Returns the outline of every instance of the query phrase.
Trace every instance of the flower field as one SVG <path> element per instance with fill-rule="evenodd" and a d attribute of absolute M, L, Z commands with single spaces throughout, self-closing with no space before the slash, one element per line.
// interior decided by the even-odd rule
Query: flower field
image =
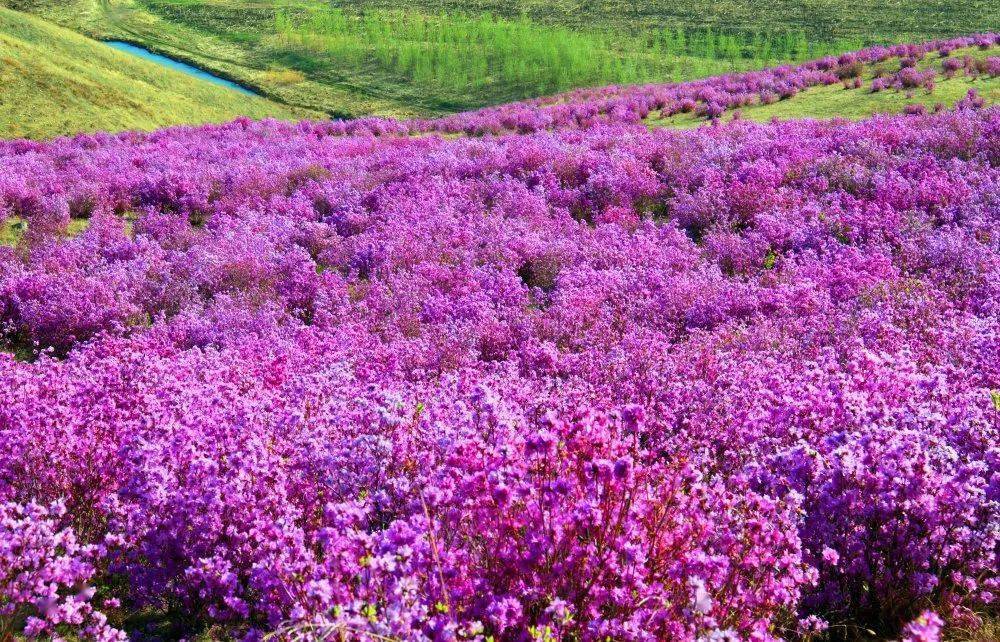
<path fill-rule="evenodd" d="M 996 48 L 999 36 L 868 50 L 790 67 L 683 84 L 584 91 L 428 121 L 252 122 L 40 141 L 0 141 L 0 338 L 0 639 L 247 639 L 556 641 L 939 640 L 948 631 L 970 635 L 998 617 L 1000 502 L 1000 111 L 973 92 L 953 108 L 859 121 L 722 122 L 726 111 L 852 78 L 855 64 L 885 63 L 893 71 L 879 91 L 906 91 L 917 60 L 945 61 L 956 48 Z M 649 113 L 677 110 L 717 121 L 693 131 L 649 130 Z M 996 56 L 951 71 L 1000 76 Z"/>

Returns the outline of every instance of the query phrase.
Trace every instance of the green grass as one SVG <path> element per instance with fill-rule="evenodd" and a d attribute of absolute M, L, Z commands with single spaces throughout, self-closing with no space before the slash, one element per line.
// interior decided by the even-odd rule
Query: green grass
<path fill-rule="evenodd" d="M 27 222 L 19 217 L 7 217 L 0 225 L 0 246 L 16 247 L 27 231 Z M 75 218 L 70 220 L 65 233 L 67 237 L 71 238 L 80 235 L 88 228 L 90 223 L 88 219 L 79 219 Z"/>
<path fill-rule="evenodd" d="M 227 121 L 237 116 L 293 118 L 307 114 L 264 99 L 246 96 L 136 58 L 32 16 L 0 8 L 0 137 L 43 138 L 80 132 L 133 129 L 148 130 L 173 124 Z"/>
<path fill-rule="evenodd" d="M 925 69 L 934 66 L 939 72 L 933 92 L 920 88 L 908 93 L 893 89 L 872 93 L 870 88 L 874 75 L 874 66 L 868 65 L 863 72 L 863 86 L 859 89 L 846 89 L 840 84 L 810 88 L 789 99 L 768 105 L 754 105 L 740 110 L 741 118 L 765 123 L 773 119 L 799 119 L 804 118 L 827 119 L 837 118 L 860 119 L 881 113 L 900 113 L 907 105 L 922 104 L 930 110 L 939 103 L 950 108 L 972 88 L 985 98 L 988 104 L 1000 104 L 1000 78 L 980 77 L 976 79 L 970 78 L 961 73 L 950 79 L 945 78 L 940 69 L 941 60 L 935 54 L 931 54 L 917 66 Z M 686 113 L 664 118 L 654 114 L 646 121 L 652 127 L 691 128 L 706 124 L 705 118 Z M 1000 55 L 1000 48 L 995 47 L 987 51 L 972 49 L 957 50 L 953 55 L 960 57 L 967 55 L 980 59 Z M 893 72 L 899 67 L 889 62 L 885 67 Z M 731 113 L 722 118 L 732 118 Z"/>
<path fill-rule="evenodd" d="M 23 220 L 17 217 L 9 217 L 0 224 L 0 246 L 6 246 L 13 247 L 17 245 L 26 230 L 26 225 Z"/>
<path fill-rule="evenodd" d="M 993 10 L 994 0 L 857 0 L 722 0 L 649 0 L 637 4 L 621 0 L 129 0 L 0 0 L 0 4 L 26 11 L 96 38 L 126 40 L 193 64 L 256 89 L 270 100 L 307 113 L 346 117 L 373 114 L 403 118 L 438 115 L 553 93 L 578 86 L 678 81 L 817 57 L 877 42 L 897 42 L 1000 29 L 1000 13 Z M 898 96 L 873 96 L 837 88 L 812 89 L 810 99 L 745 110 L 745 116 L 757 119 L 803 115 L 851 117 L 901 108 L 907 101 Z M 151 114 L 115 105 L 117 92 L 106 92 L 93 108 L 149 122 Z M 199 122 L 212 119 L 175 106 L 148 110 L 169 122 Z M 33 88 L 33 96 L 42 97 L 75 79 L 75 70 L 58 81 Z M 944 103 L 961 94 L 961 81 L 944 83 L 939 91 Z M 697 126 L 695 118 L 677 117 L 671 126 Z M 77 104 L 53 113 L 76 116 Z M 199 101 L 225 112 L 223 102 Z M 108 127 L 146 127 L 145 122 Z M 20 113 L 15 123 L 31 122 Z M 80 129 L 101 128 L 100 122 Z"/>
<path fill-rule="evenodd" d="M 448 13 L 418 2 L 384 3 L 383 8 L 357 12 L 357 3 L 344 3 L 343 9 L 321 0 L 67 0 L 0 0 L 99 38 L 122 38 L 221 74 L 255 88 L 274 100 L 339 116 L 375 114 L 399 117 L 431 116 L 552 93 L 574 87 L 624 83 L 678 81 L 809 58 L 862 46 L 861 37 L 808 40 L 800 30 L 762 26 L 759 30 L 722 31 L 678 23 L 670 29 L 646 27 L 634 30 L 628 22 L 594 18 L 593 23 L 566 23 L 510 13 L 504 3 L 450 4 Z"/>
<path fill-rule="evenodd" d="M 371 114 L 410 116 L 422 113 L 399 102 L 365 94 L 349 82 L 333 83 L 329 79 L 312 77 L 319 69 L 312 59 L 291 53 L 282 60 L 276 59 L 274 52 L 258 46 L 266 30 L 273 30 L 276 8 L 273 2 L 256 3 L 233 0 L 199 2 L 188 1 L 154 5 L 136 0 L 0 0 L 2 4 L 36 15 L 94 38 L 125 40 L 229 78 L 258 91 L 274 101 L 305 110 L 317 115 L 348 116 Z M 270 25 L 263 32 L 261 25 Z"/>
<path fill-rule="evenodd" d="M 277 12 L 272 33 L 259 39 L 257 48 L 272 51 L 273 58 L 295 66 L 332 84 L 347 82 L 365 95 L 378 95 L 430 113 L 457 111 L 495 103 L 551 94 L 575 87 L 673 81 L 759 67 L 779 61 L 809 58 L 832 49 L 853 48 L 846 44 L 825 48 L 811 47 L 800 38 L 759 36 L 752 38 L 710 33 L 687 34 L 683 31 L 664 31 L 639 37 L 542 25 L 525 18 L 507 19 L 485 14 L 430 14 L 407 11 L 374 11 L 361 15 L 323 6 L 306 10 Z"/>
<path fill-rule="evenodd" d="M 448 11 L 489 12 L 510 17 L 525 15 L 540 23 L 589 28 L 597 26 L 624 29 L 642 33 L 666 28 L 705 29 L 751 33 L 802 32 L 810 42 L 831 42 L 840 39 L 860 39 L 868 43 L 907 41 L 1000 30 L 1000 15 L 995 0 L 620 0 L 332 0 L 333 5 L 358 8 L 415 8 L 431 11 Z"/>

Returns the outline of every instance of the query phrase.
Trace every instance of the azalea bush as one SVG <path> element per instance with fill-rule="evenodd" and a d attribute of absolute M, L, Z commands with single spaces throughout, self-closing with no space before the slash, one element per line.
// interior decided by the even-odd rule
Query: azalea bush
<path fill-rule="evenodd" d="M 92 584 L 95 573 L 94 560 L 98 553 L 95 546 L 81 544 L 71 528 L 60 529 L 58 525 L 66 510 L 58 503 L 47 506 L 6 502 L 0 505 L 0 570 L 0 634 L 6 638 L 20 632 L 29 637 L 50 636 L 67 629 L 82 638 L 105 642 L 113 642 L 126 639 L 124 634 L 108 625 L 106 616 L 94 606 L 95 588 Z"/>

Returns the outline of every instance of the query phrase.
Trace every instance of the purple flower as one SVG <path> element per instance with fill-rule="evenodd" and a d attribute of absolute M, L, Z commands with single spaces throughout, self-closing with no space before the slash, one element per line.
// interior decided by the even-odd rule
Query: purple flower
<path fill-rule="evenodd" d="M 920 61 L 929 52 L 998 44 L 988 35 L 872 49 L 797 65 L 676 84 L 593 89 L 436 119 L 411 121 L 251 122 L 0 144 L 0 218 L 27 228 L 17 245 L 0 251 L 0 634 L 120 641 L 137 612 L 169 610 L 192 634 L 259 639 L 290 626 L 401 640 L 496 639 L 733 640 L 820 636 L 828 622 L 924 641 L 978 625 L 971 615 L 996 609 L 1000 494 L 1000 416 L 991 393 L 1000 379 L 999 109 L 973 91 L 954 107 L 857 121 L 721 122 L 685 132 L 645 127 L 648 113 L 721 115 L 878 72 L 873 89 L 916 92 L 936 78 Z M 966 60 L 944 58 L 941 69 L 986 74 L 994 57 Z"/>

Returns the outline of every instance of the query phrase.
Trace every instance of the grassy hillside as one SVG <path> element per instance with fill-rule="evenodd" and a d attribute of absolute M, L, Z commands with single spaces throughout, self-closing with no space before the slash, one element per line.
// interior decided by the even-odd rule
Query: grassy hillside
<path fill-rule="evenodd" d="M 830 0 L 773 0 L 761 3 L 744 0 L 652 0 L 638 4 L 615 0 L 359 0 L 0 0 L 6 4 L 97 38 L 126 40 L 234 79 L 287 106 L 340 118 L 372 114 L 402 117 L 433 116 L 558 92 L 573 87 L 683 80 L 813 58 L 878 42 L 907 41 L 1000 29 L 1000 14 L 992 10 L 993 0 L 896 0 L 889 2 Z M 903 102 L 893 97 L 827 90 L 816 92 L 820 115 L 855 115 L 901 108 Z M 800 104 L 794 100 L 746 114 L 750 117 L 793 116 Z M 962 81 L 947 84 L 942 90 L 959 91 Z"/>
<path fill-rule="evenodd" d="M 41 138 L 84 131 L 136 129 L 147 130 L 174 124 L 224 121 L 238 116 L 292 118 L 304 113 L 264 99 L 249 97 L 121 53 L 80 35 L 25 14 L 0 8 L 0 138 L 22 137 Z"/>
<path fill-rule="evenodd" d="M 869 43 L 892 41 L 908 41 L 1000 30 L 1000 14 L 995 0 L 643 0 L 639 2 L 626 0 L 332 0 L 338 6 L 380 8 L 408 6 L 437 11 L 444 10 L 486 11 L 509 16 L 526 15 L 539 22 L 575 26 L 626 28 L 641 32 L 663 28 L 711 29 L 750 32 L 801 31 L 812 42 L 857 38 Z"/>
<path fill-rule="evenodd" d="M 835 118 L 860 119 L 881 113 L 901 113 L 909 106 L 921 106 L 929 112 L 939 105 L 950 109 L 972 89 L 988 105 L 1000 104 L 1000 77 L 991 77 L 987 74 L 961 71 L 954 74 L 944 74 L 942 60 L 935 55 L 930 55 L 916 67 L 922 71 L 933 69 L 937 71 L 932 90 L 922 87 L 910 90 L 888 89 L 873 92 L 872 84 L 876 77 L 894 72 L 899 66 L 897 61 L 880 65 L 867 65 L 862 68 L 860 87 L 841 85 L 817 86 L 801 92 L 789 99 L 769 104 L 757 104 L 740 110 L 740 118 L 762 122 L 777 118 L 782 120 L 803 118 L 830 119 Z M 690 113 L 684 113 L 666 117 L 653 114 L 646 122 L 652 127 L 691 128 L 706 124 L 706 119 Z M 976 48 L 960 49 L 952 53 L 952 58 L 985 61 L 988 57 L 1000 56 L 1000 46 L 984 50 Z"/>
<path fill-rule="evenodd" d="M 398 117 L 436 115 L 561 91 L 572 87 L 658 81 L 677 81 L 814 57 L 861 46 L 859 37 L 809 40 L 802 31 L 779 28 L 723 33 L 679 23 L 669 30 L 650 24 L 636 30 L 628 20 L 615 21 L 597 16 L 592 22 L 554 20 L 551 16 L 509 12 L 503 5 L 391 3 L 359 12 L 357 3 L 343 3 L 343 8 L 322 0 L 79 0 L 0 0 L 97 37 L 129 40 L 241 81 L 284 103 L 341 115 L 383 114 Z"/>
<path fill-rule="evenodd" d="M 391 100 L 367 91 L 350 81 L 356 74 L 355 70 L 344 70 L 344 75 L 332 81 L 327 74 L 340 74 L 341 68 L 303 56 L 290 55 L 287 60 L 259 46 L 263 33 L 274 28 L 277 3 L 254 4 L 237 0 L 223 0 L 219 2 L 179 2 L 176 7 L 153 5 L 133 0 L 0 0 L 0 5 L 4 4 L 42 17 L 95 38 L 125 40 L 235 80 L 264 94 L 278 102 L 332 116 L 351 116 L 377 114 L 405 117 L 427 112 L 411 107 L 402 100 Z"/>

